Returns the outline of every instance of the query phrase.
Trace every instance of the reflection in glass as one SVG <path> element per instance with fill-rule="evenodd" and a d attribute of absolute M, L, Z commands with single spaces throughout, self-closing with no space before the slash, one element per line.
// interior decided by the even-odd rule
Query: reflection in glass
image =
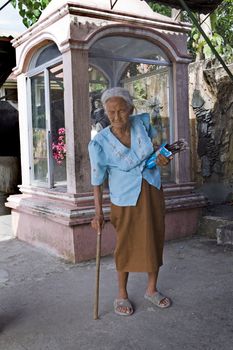
<path fill-rule="evenodd" d="M 105 37 L 99 40 L 91 47 L 90 52 L 90 57 L 101 58 L 111 58 L 119 61 L 124 60 L 122 61 L 133 60 L 138 59 L 139 61 L 143 59 L 154 60 L 161 61 L 165 63 L 169 61 L 167 57 L 161 49 L 157 46 L 150 42 L 145 40 L 132 37 L 120 36 L 108 36 L 110 37 Z"/>
<path fill-rule="evenodd" d="M 44 183 L 48 183 L 48 175 L 47 152 L 47 142 L 46 127 L 45 106 L 44 83 L 44 74 L 42 73 L 31 79 L 32 103 L 32 123 L 33 151 L 33 166 L 34 180 Z"/>
<path fill-rule="evenodd" d="M 102 92 L 108 88 L 108 82 L 106 78 L 102 72 L 91 66 L 89 68 L 89 94 L 90 108 L 92 128 L 92 133 L 91 137 L 93 138 L 95 134 L 110 124 L 107 116 L 104 110 L 101 102 L 101 98 Z"/>
<path fill-rule="evenodd" d="M 61 56 L 61 52 L 59 51 L 57 46 L 55 45 L 57 44 L 52 44 L 42 49 L 42 50 L 38 56 L 35 63 L 35 67 L 37 67 L 57 57 Z"/>

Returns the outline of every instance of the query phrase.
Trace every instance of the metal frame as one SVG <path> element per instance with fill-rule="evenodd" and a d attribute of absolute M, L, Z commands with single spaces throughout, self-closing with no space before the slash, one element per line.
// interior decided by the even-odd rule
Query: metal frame
<path fill-rule="evenodd" d="M 0 7 L 0 11 L 6 7 L 11 1 L 12 0 L 8 0 L 7 2 Z"/>
<path fill-rule="evenodd" d="M 28 128 L 29 148 L 29 184 L 32 185 L 34 178 L 34 172 L 33 153 L 33 142 L 32 123 L 32 99 L 30 98 L 27 103 L 27 120 Z M 31 78 L 30 80 L 27 76 L 26 79 L 26 86 L 27 96 L 31 96 Z"/>
<path fill-rule="evenodd" d="M 110 6 L 112 11 L 114 7 L 118 1 L 119 0 L 115 0 L 113 3 L 113 0 L 110 0 Z"/>
<path fill-rule="evenodd" d="M 30 185 L 34 185 L 37 186 L 38 184 L 43 187 L 48 188 L 49 188 L 49 174 L 48 177 L 48 182 L 45 182 L 38 180 L 35 179 L 34 167 L 33 148 L 33 137 L 32 116 L 32 99 L 30 98 L 28 102 L 28 111 L 27 109 L 28 115 L 28 127 L 29 147 L 29 159 L 30 179 Z M 32 96 L 32 80 L 31 78 L 35 77 L 40 73 L 38 73 L 27 78 L 27 96 Z M 40 74 L 41 73 L 43 73 L 44 81 L 45 83 L 45 70 L 41 70 Z M 47 119 L 46 121 L 46 130 L 47 128 Z M 48 170 L 48 161 L 47 163 L 47 172 Z M 49 147 L 48 146 L 48 142 L 46 142 L 47 147 Z M 47 135 L 46 137 L 46 141 L 47 141 Z M 45 84 L 44 82 L 44 86 L 45 88 Z M 47 152 L 48 152 L 48 148 L 47 148 Z M 45 99 L 46 101 L 46 96 Z"/>
<path fill-rule="evenodd" d="M 49 70 L 60 63 L 62 63 L 62 57 L 60 56 L 53 59 L 40 66 L 30 70 L 30 71 L 25 74 L 27 81 L 27 92 L 28 96 L 31 96 L 31 78 L 32 78 L 41 73 L 44 73 L 45 102 L 46 125 L 47 137 L 46 135 L 47 147 L 47 162 L 48 178 L 48 182 L 42 182 L 34 179 L 33 153 L 32 151 L 33 147 L 32 142 L 32 112 L 31 97 L 28 104 L 28 122 L 29 128 L 28 133 L 30 149 L 29 150 L 30 179 L 30 184 L 37 186 L 39 182 L 39 184 L 46 188 L 53 188 L 54 186 L 53 161 L 51 149 L 51 129 L 50 92 L 49 80 L 50 80 L 49 74 Z"/>
<path fill-rule="evenodd" d="M 29 70 L 25 75 L 26 77 L 30 77 L 29 78 L 42 72 L 47 68 L 50 68 L 57 65 L 57 63 L 63 62 L 62 61 L 62 56 L 60 56 L 58 57 L 53 59 L 40 66 L 37 67 Z"/>
<path fill-rule="evenodd" d="M 101 54 L 90 53 L 88 57 L 95 58 L 110 59 L 114 61 L 131 62 L 135 63 L 152 64 L 163 66 L 169 66 L 173 65 L 169 62 L 167 61 L 154 60 L 152 59 L 134 58 L 119 56 L 114 56 L 106 54 L 101 55 Z"/>
<path fill-rule="evenodd" d="M 49 70 L 50 66 L 45 69 L 44 81 L 45 85 L 45 114 L 46 118 L 47 144 L 47 157 L 48 177 L 48 185 L 51 189 L 54 185 L 53 162 L 51 148 L 52 144 L 51 135 L 51 121 L 50 100 L 50 83 Z"/>

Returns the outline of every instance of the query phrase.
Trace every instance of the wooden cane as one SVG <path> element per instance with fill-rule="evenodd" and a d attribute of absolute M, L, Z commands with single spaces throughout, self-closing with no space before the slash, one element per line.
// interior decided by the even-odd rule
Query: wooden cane
<path fill-rule="evenodd" d="M 100 270 L 100 264 L 101 246 L 101 230 L 99 230 L 97 234 L 96 254 L 96 280 L 95 291 L 94 310 L 93 316 L 94 320 L 96 320 L 100 317 L 98 316 L 99 304 L 99 288 Z"/>

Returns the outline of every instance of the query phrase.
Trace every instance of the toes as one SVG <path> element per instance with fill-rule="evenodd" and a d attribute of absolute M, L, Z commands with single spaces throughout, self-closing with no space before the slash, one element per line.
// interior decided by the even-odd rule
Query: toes
<path fill-rule="evenodd" d="M 132 310 L 131 308 L 126 308 L 126 313 L 129 314 L 133 311 Z"/>
<path fill-rule="evenodd" d="M 170 301 L 166 296 L 165 298 L 161 300 L 160 305 L 166 306 L 170 305 Z"/>
<path fill-rule="evenodd" d="M 117 314 L 121 315 L 125 315 L 127 316 L 132 314 L 133 312 L 133 308 L 129 300 L 127 299 L 115 299 L 114 304 L 114 309 Z"/>
<path fill-rule="evenodd" d="M 126 314 L 130 314 L 131 313 L 131 309 L 127 307 L 122 307 L 121 306 L 117 307 L 117 309 L 118 311 Z"/>

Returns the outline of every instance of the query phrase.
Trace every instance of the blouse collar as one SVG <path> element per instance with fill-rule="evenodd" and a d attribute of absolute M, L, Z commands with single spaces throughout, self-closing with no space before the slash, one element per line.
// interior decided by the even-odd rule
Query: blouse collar
<path fill-rule="evenodd" d="M 130 117 L 131 125 L 131 146 L 130 148 L 122 144 L 118 138 L 111 132 L 110 126 L 109 126 L 102 130 L 100 134 L 108 141 L 108 146 L 110 146 L 110 151 L 117 161 L 120 169 L 127 171 L 133 168 L 149 157 L 153 151 L 153 145 L 144 125 L 142 121 L 139 117 L 133 116 Z"/>

